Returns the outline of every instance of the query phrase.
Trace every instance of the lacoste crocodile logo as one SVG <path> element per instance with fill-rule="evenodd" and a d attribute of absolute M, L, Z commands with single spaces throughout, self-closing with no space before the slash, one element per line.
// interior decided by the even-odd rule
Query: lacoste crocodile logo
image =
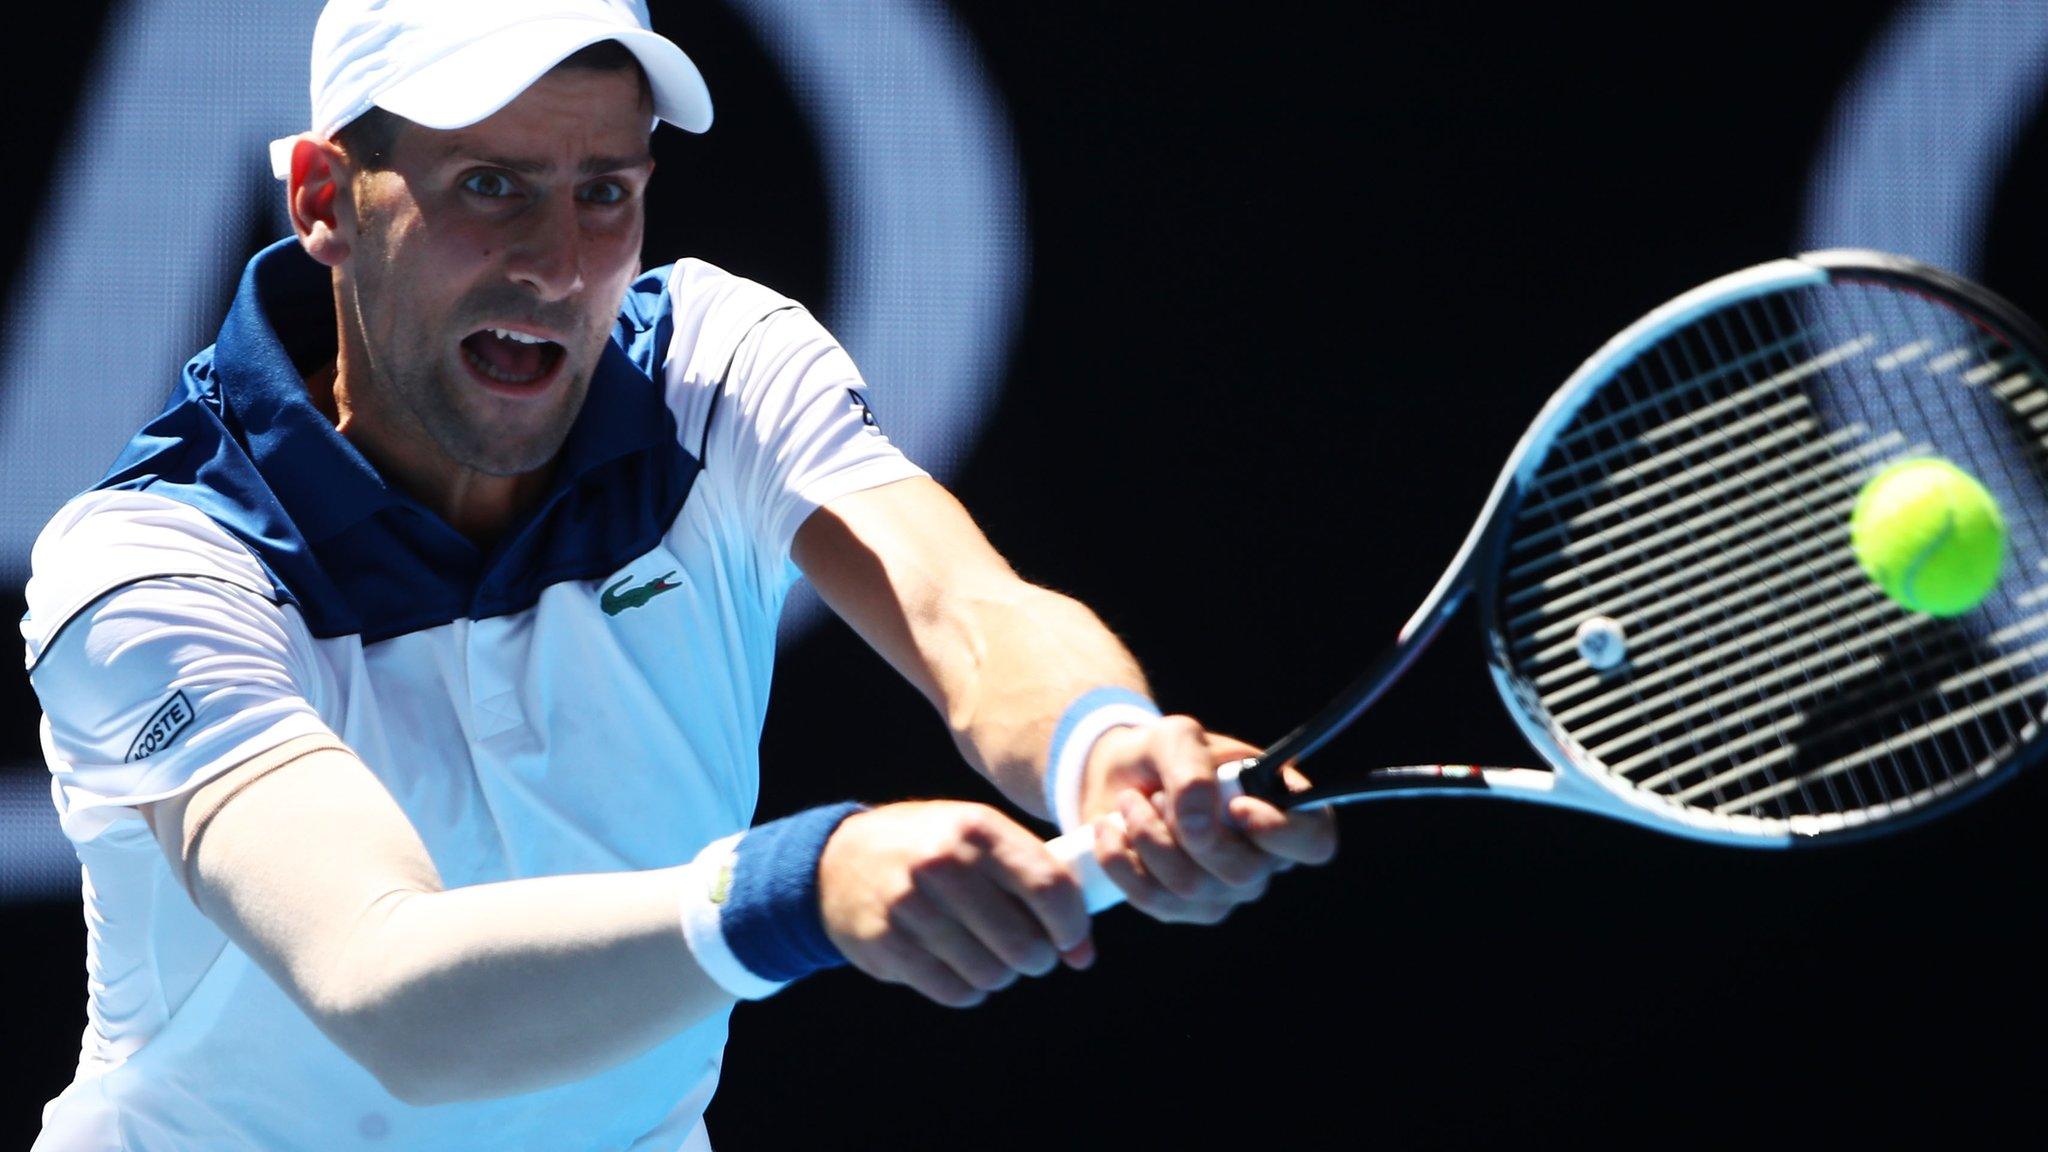
<path fill-rule="evenodd" d="M 616 616 L 627 610 L 640 607 L 658 595 L 679 588 L 681 584 L 670 582 L 670 578 L 676 575 L 674 570 L 636 588 L 620 591 L 635 578 L 630 574 L 604 590 L 601 599 L 600 606 L 607 615 Z"/>

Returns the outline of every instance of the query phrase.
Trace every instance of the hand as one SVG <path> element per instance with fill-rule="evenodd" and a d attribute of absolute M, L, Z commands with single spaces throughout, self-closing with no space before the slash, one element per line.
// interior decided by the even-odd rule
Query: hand
<path fill-rule="evenodd" d="M 941 801 L 892 804 L 852 815 L 832 834 L 819 861 L 820 905 L 827 934 L 855 968 L 885 982 L 905 984 L 941 1005 L 970 1008 L 1023 975 L 1043 976 L 1061 963 L 1085 969 L 1094 959 L 1089 920 L 1078 882 L 1034 834 L 996 810 L 983 805 Z"/>
<path fill-rule="evenodd" d="M 1225 811 L 1215 772 L 1223 764 L 1259 753 L 1256 747 L 1207 731 L 1189 716 L 1172 716 L 1150 725 L 1113 729 L 1096 741 L 1084 776 L 1082 814 L 1094 821 L 1096 858 L 1134 906 L 1159 920 L 1215 923 L 1238 905 L 1262 896 L 1271 875 L 1300 863 L 1323 864 L 1335 855 L 1335 817 L 1328 809 L 1289 813 L 1251 796 L 1238 796 Z M 1307 783 L 1290 767 L 1283 772 L 1291 788 L 1305 788 Z"/>

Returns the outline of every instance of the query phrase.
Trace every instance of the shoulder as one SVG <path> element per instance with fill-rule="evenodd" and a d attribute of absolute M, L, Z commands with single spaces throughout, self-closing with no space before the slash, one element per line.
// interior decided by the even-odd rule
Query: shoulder
<path fill-rule="evenodd" d="M 630 287 L 622 306 L 615 338 L 648 376 L 717 380 L 731 362 L 742 341 L 766 318 L 785 311 L 803 311 L 803 305 L 776 290 L 698 259 L 688 258 L 644 272 Z"/>
<path fill-rule="evenodd" d="M 148 580 L 169 577 L 190 577 L 222 582 L 268 599 L 276 597 L 275 583 L 251 551 L 219 524 L 193 506 L 147 491 L 117 489 L 88 492 L 66 503 L 45 527 L 33 547 L 22 630 L 28 646 L 27 661 L 32 667 L 55 635 L 84 608 L 118 588 Z"/>
<path fill-rule="evenodd" d="M 328 732 L 312 702 L 316 677 L 310 636 L 249 550 L 199 509 L 147 490 L 101 490 L 75 499 L 60 510 L 34 546 L 23 628 L 29 678 L 43 711 L 42 740 L 62 829 L 81 844 L 126 816 L 290 738 Z"/>

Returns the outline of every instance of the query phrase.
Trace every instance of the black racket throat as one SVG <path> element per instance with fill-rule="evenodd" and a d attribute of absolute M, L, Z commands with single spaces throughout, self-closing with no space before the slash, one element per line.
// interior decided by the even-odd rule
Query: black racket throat
<path fill-rule="evenodd" d="M 1470 586 L 1461 578 L 1443 583 L 1410 621 L 1395 645 L 1383 651 L 1364 671 L 1318 713 L 1273 744 L 1242 769 L 1237 780 L 1246 793 L 1285 809 L 1340 803 L 1386 789 L 1415 786 L 1378 772 L 1371 777 L 1317 785 L 1299 764 L 1320 749 L 1383 696 L 1429 646 L 1444 625 L 1455 614 Z M 1291 763 L 1311 782 L 1306 790 L 1290 789 L 1280 769 Z"/>

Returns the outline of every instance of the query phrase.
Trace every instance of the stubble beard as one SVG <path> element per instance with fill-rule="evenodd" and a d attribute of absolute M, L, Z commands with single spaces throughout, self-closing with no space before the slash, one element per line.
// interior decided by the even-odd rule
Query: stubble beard
<path fill-rule="evenodd" d="M 589 372 L 561 366 L 566 379 L 556 384 L 561 396 L 549 404 L 547 413 L 533 412 L 535 419 L 496 426 L 462 403 L 462 396 L 478 387 L 466 379 L 448 380 L 443 369 L 413 361 L 392 367 L 399 377 L 387 381 L 388 394 L 400 398 L 423 430 L 449 459 L 465 468 L 490 476 L 513 477 L 535 471 L 552 461 L 565 443 L 588 387 Z"/>
<path fill-rule="evenodd" d="M 412 442 L 431 441 L 445 458 L 459 467 L 494 477 L 517 477 L 547 466 L 559 452 L 582 408 L 601 346 L 583 363 L 574 363 L 575 352 L 565 347 L 560 379 L 552 387 L 559 394 L 542 405 L 490 397 L 469 377 L 458 346 L 455 364 L 447 364 L 442 332 L 411 330 L 392 312 L 385 313 L 387 339 L 374 341 L 365 299 L 384 299 L 398 276 L 388 252 L 378 251 L 359 274 L 354 301 L 356 328 L 363 345 L 362 367 L 371 401 L 394 418 L 412 423 Z M 461 313 L 515 313 L 531 307 L 507 291 L 503 300 L 468 301 Z M 526 419 L 490 419 L 492 407 L 524 415 Z M 366 251 L 377 245 L 377 231 L 366 227 L 362 239 Z"/>

